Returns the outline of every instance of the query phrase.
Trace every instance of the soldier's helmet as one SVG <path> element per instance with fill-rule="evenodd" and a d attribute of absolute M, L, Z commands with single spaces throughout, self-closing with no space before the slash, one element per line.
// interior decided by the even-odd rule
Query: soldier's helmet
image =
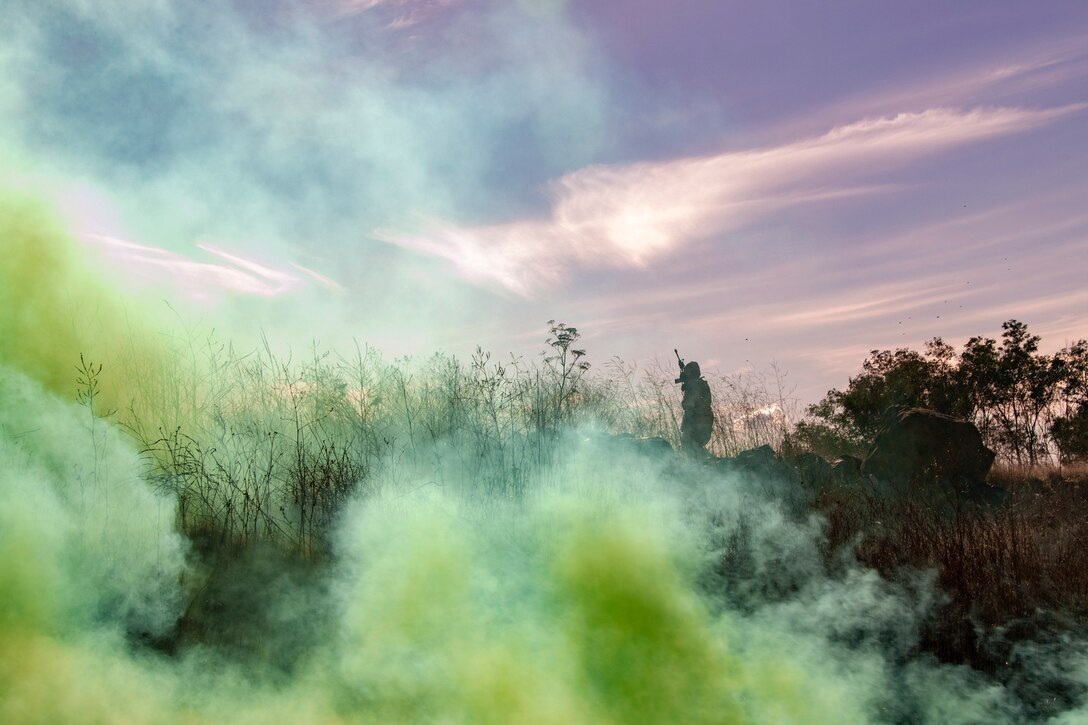
<path fill-rule="evenodd" d="M 690 361 L 685 366 L 683 370 L 682 377 L 688 380 L 693 380 L 698 379 L 701 375 L 701 371 L 698 363 L 694 361 Z"/>

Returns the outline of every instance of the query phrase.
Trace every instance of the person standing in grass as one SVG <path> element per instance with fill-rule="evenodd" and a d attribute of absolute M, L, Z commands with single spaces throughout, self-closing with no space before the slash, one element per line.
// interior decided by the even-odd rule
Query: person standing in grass
<path fill-rule="evenodd" d="M 681 363 L 681 375 L 674 381 L 681 384 L 683 416 L 681 426 L 681 449 L 685 454 L 699 457 L 707 455 L 705 448 L 710 439 L 713 427 L 713 415 L 711 403 L 711 392 L 707 381 L 701 377 L 701 371 L 697 362 L 692 361 L 685 364 Z"/>

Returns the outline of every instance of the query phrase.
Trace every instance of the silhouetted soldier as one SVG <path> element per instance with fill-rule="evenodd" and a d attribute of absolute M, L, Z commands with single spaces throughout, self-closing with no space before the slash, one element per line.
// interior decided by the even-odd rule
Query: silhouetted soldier
<path fill-rule="evenodd" d="M 677 353 L 681 371 L 680 377 L 674 381 L 681 384 L 683 416 L 681 426 L 681 448 L 684 453 L 694 455 L 705 455 L 705 446 L 710 439 L 713 427 L 713 414 L 711 404 L 711 392 L 707 381 L 701 377 L 701 373 L 698 363 L 694 361 L 684 364 Z"/>

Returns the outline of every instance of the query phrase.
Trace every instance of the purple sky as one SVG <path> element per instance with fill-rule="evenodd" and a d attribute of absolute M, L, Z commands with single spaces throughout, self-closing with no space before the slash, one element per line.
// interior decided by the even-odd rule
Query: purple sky
<path fill-rule="evenodd" d="M 86 243 L 105 250 L 119 282 L 167 283 L 201 315 L 241 320 L 292 339 L 367 339 L 391 354 L 486 348 L 524 353 L 539 348 L 548 318 L 580 327 L 592 361 L 670 359 L 673 346 L 722 374 L 779 363 L 805 403 L 846 382 L 870 349 L 999 334 L 1001 321 L 1020 318 L 1053 349 L 1088 334 L 1088 8 L 1085 2 L 757 2 L 613 0 L 490 3 L 471 0 L 347 0 L 238 2 L 210 12 L 163 0 L 95 5 L 69 0 L 47 10 L 21 3 L 4 53 L 0 113 L 9 165 L 31 166 Z"/>

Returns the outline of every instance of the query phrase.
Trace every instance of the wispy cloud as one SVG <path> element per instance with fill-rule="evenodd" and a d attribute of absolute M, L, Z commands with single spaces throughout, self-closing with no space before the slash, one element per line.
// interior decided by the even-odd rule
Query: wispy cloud
<path fill-rule="evenodd" d="M 640 266 L 691 241 L 719 238 L 779 209 L 837 196 L 866 193 L 883 187 L 864 184 L 892 167 L 949 147 L 1029 130 L 1086 107 L 1082 104 L 1048 109 L 982 108 L 967 111 L 940 109 L 862 120 L 835 128 L 820 136 L 766 148 L 659 162 L 609 166 L 591 166 L 563 176 L 551 185 L 552 208 L 548 218 L 474 227 L 435 224 L 433 229 L 421 234 L 401 234 L 387 229 L 376 232 L 379 239 L 452 261 L 462 276 L 477 283 L 497 284 L 514 293 L 526 296 L 561 281 L 564 275 L 578 268 Z"/>
<path fill-rule="evenodd" d="M 345 15 L 369 11 L 379 6 L 388 4 L 392 0 L 319 0 L 316 4 L 320 7 L 326 7 L 337 11 Z"/>
<path fill-rule="evenodd" d="M 862 288 L 846 298 L 829 299 L 820 303 L 815 301 L 806 309 L 798 311 L 791 300 L 792 309 L 782 314 L 760 321 L 762 326 L 771 325 L 789 329 L 868 321 L 885 318 L 895 315 L 904 315 L 909 311 L 942 302 L 954 301 L 967 295 L 960 284 L 950 283 L 919 289 L 912 283 L 896 285 L 896 289 Z"/>
<path fill-rule="evenodd" d="M 193 300 L 220 297 L 223 293 L 267 297 L 279 296 L 305 285 L 306 279 L 289 271 L 262 264 L 206 243 L 195 245 L 201 250 L 221 261 L 217 262 L 197 261 L 175 252 L 106 235 L 88 234 L 83 237 L 100 247 L 110 259 L 127 267 L 131 276 L 173 285 Z M 340 290 L 340 286 L 330 278 L 298 265 L 291 265 L 325 288 Z"/>
<path fill-rule="evenodd" d="M 387 29 L 396 30 L 407 28 L 429 19 L 452 6 L 462 3 L 465 0 L 317 0 L 317 6 L 340 16 L 350 16 L 375 10 L 381 10 L 391 15 L 386 25 Z"/>
<path fill-rule="evenodd" d="M 842 97 L 833 98 L 823 107 L 809 110 L 802 115 L 784 120 L 778 132 L 785 133 L 798 128 L 819 128 L 837 119 L 886 114 L 890 112 L 948 106 L 958 107 L 989 104 L 1016 105 L 1023 102 L 1024 95 L 1036 94 L 1042 89 L 1055 89 L 1071 83 L 1073 88 L 1079 87 L 1088 73 L 1088 36 L 1082 34 L 1061 38 L 1048 38 L 1045 44 L 1017 51 L 999 58 L 976 59 L 967 65 L 893 85 L 880 83 L 877 90 L 869 86 Z"/>

